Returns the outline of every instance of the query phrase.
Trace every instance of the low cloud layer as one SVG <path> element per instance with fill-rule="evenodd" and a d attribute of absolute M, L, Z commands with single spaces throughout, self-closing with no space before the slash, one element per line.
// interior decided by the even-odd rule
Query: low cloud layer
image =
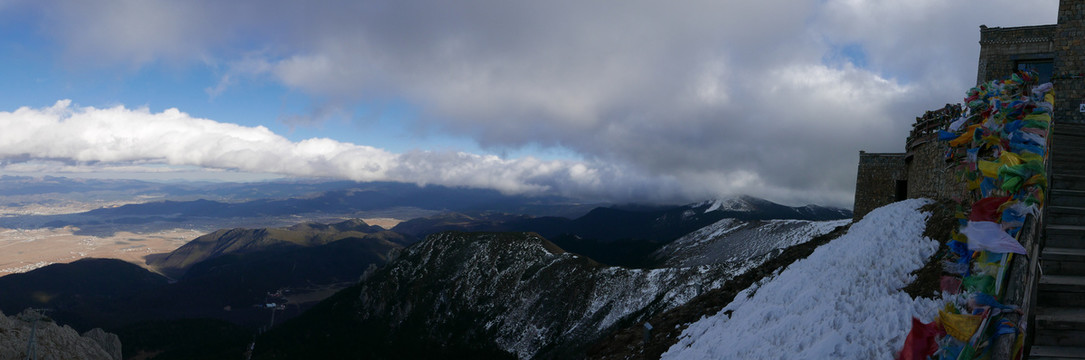
<path fill-rule="evenodd" d="M 472 139 L 485 149 L 560 148 L 577 153 L 584 161 L 544 161 L 531 158 L 511 159 L 452 152 L 417 151 L 401 154 L 324 138 L 292 142 L 267 130 L 196 119 L 173 110 L 151 115 L 145 110 L 80 108 L 63 104 L 47 109 L 23 109 L 3 116 L 44 120 L 27 141 L 5 133 L 0 153 L 9 158 L 48 158 L 85 163 L 152 162 L 297 175 L 487 187 L 509 192 L 546 192 L 630 201 L 681 201 L 743 193 L 795 204 L 814 202 L 850 207 L 858 151 L 900 151 L 913 118 L 926 110 L 959 101 L 975 79 L 979 25 L 1008 26 L 1054 23 L 1058 1 L 739 1 L 623 2 L 619 5 L 578 1 L 495 2 L 343 1 L 194 1 L 63 2 L 44 11 L 32 2 L 14 2 L 11 10 L 35 19 L 66 59 L 80 59 L 72 68 L 210 67 L 220 75 L 201 89 L 213 98 L 228 97 L 241 83 L 270 81 L 322 101 L 320 114 L 350 113 L 351 106 L 380 104 L 392 98 L 418 110 L 408 129 Z M 323 115 L 287 117 L 294 126 L 318 125 Z"/>
<path fill-rule="evenodd" d="M 293 142 L 262 127 L 248 127 L 192 117 L 176 109 L 153 113 L 146 109 L 129 109 L 122 106 L 104 109 L 72 106 L 68 99 L 46 108 L 21 108 L 13 112 L 0 112 L 0 128 L 9 129 L 0 134 L 0 169 L 19 172 L 70 172 L 73 168 L 109 171 L 162 171 L 160 166 L 193 167 L 305 177 L 319 177 L 365 181 L 388 181 L 495 189 L 512 194 L 558 194 L 600 200 L 620 200 L 639 198 L 648 201 L 659 201 L 707 194 L 705 188 L 686 189 L 680 179 L 633 173 L 606 164 L 530 158 L 511 159 L 457 152 L 415 151 L 399 154 L 372 147 L 319 138 Z M 727 186 L 757 192 L 756 184 L 739 175 Z"/>

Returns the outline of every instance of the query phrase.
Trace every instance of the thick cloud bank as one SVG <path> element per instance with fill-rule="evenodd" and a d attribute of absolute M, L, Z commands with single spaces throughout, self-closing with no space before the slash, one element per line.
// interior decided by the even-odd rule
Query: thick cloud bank
<path fill-rule="evenodd" d="M 37 109 L 24 107 L 12 112 L 0 112 L 0 149 L 0 160 L 5 168 L 19 168 L 19 164 L 42 160 L 93 168 L 135 170 L 147 165 L 189 166 L 308 177 L 323 177 L 364 181 L 393 181 L 496 189 L 508 193 L 550 193 L 599 199 L 627 199 L 637 197 L 648 201 L 703 195 L 705 188 L 688 190 L 670 177 L 650 177 L 601 164 L 558 160 L 545 161 L 533 158 L 510 159 L 459 152 L 416 151 L 399 154 L 372 147 L 319 138 L 293 142 L 262 127 L 248 127 L 192 117 L 176 109 L 153 113 L 146 109 L 76 107 L 68 100 L 61 100 L 51 107 Z M 740 175 L 736 188 L 743 188 Z"/>

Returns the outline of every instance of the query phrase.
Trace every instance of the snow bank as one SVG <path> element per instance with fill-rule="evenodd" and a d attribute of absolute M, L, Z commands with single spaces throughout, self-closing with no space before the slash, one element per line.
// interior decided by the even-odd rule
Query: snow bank
<path fill-rule="evenodd" d="M 800 260 L 756 289 L 748 289 L 718 314 L 693 323 L 681 334 L 679 342 L 661 356 L 666 359 L 892 359 L 902 346 L 914 315 L 925 322 L 931 321 L 944 301 L 914 299 L 900 290 L 914 278 L 908 275 L 922 266 L 938 247 L 938 242 L 922 236 L 928 215 L 917 210 L 931 200 L 911 199 L 876 209 L 850 228 L 847 234 L 819 248 L 806 259 Z M 723 313 L 733 311 L 730 319 Z"/>

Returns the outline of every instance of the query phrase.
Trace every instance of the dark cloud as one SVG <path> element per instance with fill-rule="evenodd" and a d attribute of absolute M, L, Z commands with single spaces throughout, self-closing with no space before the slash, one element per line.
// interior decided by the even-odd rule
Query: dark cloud
<path fill-rule="evenodd" d="M 343 107 L 391 97 L 405 100 L 419 109 L 417 124 L 422 130 L 471 137 L 484 147 L 499 149 L 559 146 L 581 154 L 598 173 L 595 182 L 574 181 L 540 169 L 529 183 L 570 193 L 602 192 L 612 196 L 684 200 L 743 192 L 791 203 L 814 201 L 850 207 L 858 151 L 899 151 L 914 115 L 960 99 L 974 79 L 979 25 L 1012 26 L 1054 22 L 1058 1 L 827 1 L 683 1 L 679 2 L 489 1 L 241 1 L 133 1 L 56 3 L 40 12 L 44 25 L 74 56 L 139 66 L 153 61 L 175 61 L 226 68 L 220 84 L 208 84 L 208 92 L 214 95 L 247 78 L 268 78 Z M 481 185 L 503 174 L 496 170 L 472 175 Z M 335 111 L 321 106 L 309 120 Z M 406 157 L 435 157 L 436 153 L 402 154 Z M 426 164 L 463 163 L 444 158 Z"/>

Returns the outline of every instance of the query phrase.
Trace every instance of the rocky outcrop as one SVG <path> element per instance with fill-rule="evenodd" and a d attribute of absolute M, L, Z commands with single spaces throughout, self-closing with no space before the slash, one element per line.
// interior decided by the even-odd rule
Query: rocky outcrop
<path fill-rule="evenodd" d="M 108 333 L 100 328 L 95 328 L 83 333 L 83 337 L 93 340 L 115 360 L 120 360 L 123 358 L 122 353 L 122 345 L 120 339 L 116 334 Z"/>
<path fill-rule="evenodd" d="M 60 326 L 47 317 L 40 315 L 36 311 L 27 310 L 22 313 L 9 317 L 0 312 L 0 360 L 19 360 L 28 358 L 31 333 L 35 336 L 33 352 L 37 359 L 46 360 L 122 360 L 120 342 L 117 336 L 94 328 L 83 336 L 67 325 Z M 103 348 L 102 342 L 110 349 Z"/>

